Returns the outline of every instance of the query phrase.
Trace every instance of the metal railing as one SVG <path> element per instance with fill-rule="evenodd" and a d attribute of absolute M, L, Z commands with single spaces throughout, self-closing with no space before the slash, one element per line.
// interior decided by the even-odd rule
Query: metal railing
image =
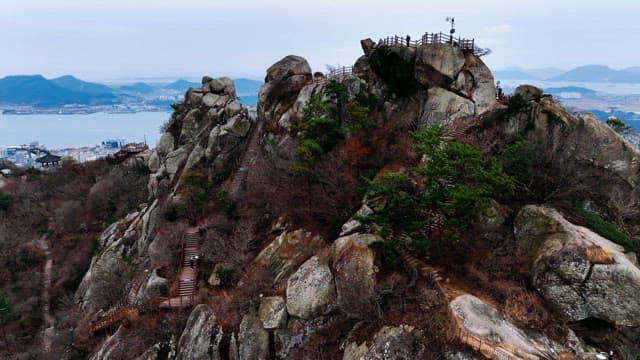
<path fill-rule="evenodd" d="M 440 32 L 438 33 L 426 33 L 416 40 L 411 40 L 411 38 L 407 36 L 404 37 L 395 35 L 393 36 L 387 37 L 381 40 L 381 44 L 388 46 L 396 46 L 417 47 L 438 44 L 449 44 L 460 48 L 461 50 L 474 52 L 476 50 L 475 39 L 468 39 L 460 37 L 456 37 Z"/>
<path fill-rule="evenodd" d="M 448 44 L 452 46 L 460 48 L 464 52 L 468 52 L 480 57 L 488 54 L 492 51 L 488 49 L 479 47 L 475 42 L 475 39 L 470 39 L 459 37 L 455 37 L 441 32 L 439 33 L 426 33 L 416 40 L 412 40 L 409 36 L 399 36 L 395 35 L 381 39 L 378 44 L 388 46 L 419 47 L 440 44 Z"/>

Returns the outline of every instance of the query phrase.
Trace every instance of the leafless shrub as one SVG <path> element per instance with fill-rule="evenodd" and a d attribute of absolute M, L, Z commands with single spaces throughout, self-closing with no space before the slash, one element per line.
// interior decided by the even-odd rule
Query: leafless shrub
<path fill-rule="evenodd" d="M 70 232 L 75 232 L 78 228 L 81 221 L 84 210 L 82 204 L 78 201 L 72 200 L 68 200 L 70 201 L 65 201 L 55 210 L 54 214 L 55 224 L 57 231 L 61 233 Z"/>
<path fill-rule="evenodd" d="M 153 241 L 149 246 L 148 252 L 151 260 L 151 268 L 156 269 L 174 264 L 179 254 L 184 232 L 187 226 L 182 223 L 172 223 L 159 229 Z"/>

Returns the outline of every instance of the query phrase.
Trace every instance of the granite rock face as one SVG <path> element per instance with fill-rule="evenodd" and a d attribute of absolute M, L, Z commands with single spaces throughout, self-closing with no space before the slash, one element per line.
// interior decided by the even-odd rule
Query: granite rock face
<path fill-rule="evenodd" d="M 415 331 L 413 327 L 406 325 L 402 325 L 395 327 L 384 326 L 375 334 L 370 345 L 363 343 L 359 345 L 355 343 L 348 343 L 343 354 L 343 360 L 362 360 L 405 359 L 423 359 L 428 353 L 426 347 L 420 340 L 419 334 Z"/>
<path fill-rule="evenodd" d="M 268 297 L 262 297 L 259 309 L 259 317 L 262 322 L 264 329 L 274 329 L 283 327 L 286 323 L 287 317 L 286 304 L 283 298 L 279 296 L 272 296 Z"/>
<path fill-rule="evenodd" d="M 534 285 L 546 300 L 561 310 L 570 321 L 577 321 L 589 318 L 595 318 L 623 327 L 640 327 L 640 269 L 629 260 L 620 246 L 583 227 L 573 225 L 554 209 L 530 205 L 523 208 L 516 217 L 514 233 L 520 245 L 536 254 L 533 266 L 532 280 Z"/>
<path fill-rule="evenodd" d="M 321 262 L 317 256 L 314 256 L 302 264 L 294 274 L 289 277 L 286 290 L 286 303 L 287 311 L 290 315 L 304 319 L 310 319 L 330 312 L 335 305 L 336 297 L 335 285 L 333 276 L 327 264 Z"/>
<path fill-rule="evenodd" d="M 277 124 L 280 119 L 294 104 L 302 88 L 313 81 L 311 69 L 306 59 L 299 56 L 289 55 L 272 65 L 267 71 L 265 82 L 258 95 L 258 116 L 265 119 L 268 123 Z"/>
<path fill-rule="evenodd" d="M 338 306 L 348 316 L 354 318 L 366 318 L 378 313 L 375 290 L 375 278 L 377 270 L 375 263 L 375 254 L 368 246 L 374 242 L 383 240 L 379 237 L 371 234 L 354 234 L 337 239 L 332 246 L 333 268 L 335 279 Z"/>
<path fill-rule="evenodd" d="M 262 322 L 258 316 L 254 314 L 246 314 L 241 321 L 238 340 L 239 344 L 239 360 L 266 360 L 269 355 L 269 336 L 267 331 L 262 326 Z"/>
<path fill-rule="evenodd" d="M 559 355 L 569 351 L 545 337 L 539 336 L 533 338 L 507 320 L 503 315 L 494 308 L 476 297 L 465 293 L 452 300 L 449 306 L 459 328 L 464 332 L 483 340 L 489 341 L 496 346 L 517 356 L 522 359 L 555 358 Z M 483 354 L 492 358 L 493 346 L 488 346 L 484 349 L 480 349 Z M 464 339 L 465 335 L 460 337 Z"/>
<path fill-rule="evenodd" d="M 189 316 L 183 332 L 179 340 L 177 350 L 177 360 L 198 359 L 209 359 L 209 354 L 211 342 L 214 337 L 214 333 L 218 331 L 216 324 L 216 319 L 211 308 L 207 305 L 202 304 L 195 307 Z"/>
<path fill-rule="evenodd" d="M 341 75 L 339 80 L 348 90 L 349 100 L 368 98 L 386 98 L 385 106 L 389 111 L 388 118 L 402 118 L 406 115 L 418 117 L 414 120 L 420 125 L 424 125 L 439 122 L 447 124 L 458 118 L 482 114 L 496 107 L 496 90 L 492 73 L 479 57 L 470 52 L 464 52 L 458 47 L 451 44 L 437 44 L 415 47 L 378 45 L 370 39 L 361 40 L 364 55 L 355 63 L 352 73 Z M 275 127 L 276 123 L 280 129 L 290 130 L 292 125 L 302 117 L 302 109 L 311 94 L 323 91 L 326 87 L 327 80 L 314 82 L 307 61 L 298 56 L 290 55 L 277 62 L 268 69 L 264 85 L 260 92 L 258 110 L 259 115 Z M 396 97 L 387 97 L 384 95 L 402 89 L 406 93 Z M 413 100 L 409 103 L 405 101 L 407 96 Z M 319 75 L 315 79 L 326 79 Z"/>

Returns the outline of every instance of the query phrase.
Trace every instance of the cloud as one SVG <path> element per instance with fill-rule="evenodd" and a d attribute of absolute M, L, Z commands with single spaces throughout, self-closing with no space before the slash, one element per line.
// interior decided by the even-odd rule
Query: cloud
<path fill-rule="evenodd" d="M 508 33 L 512 31 L 512 29 L 511 25 L 507 24 L 503 24 L 499 25 L 490 26 L 483 28 L 483 30 L 488 33 Z"/>

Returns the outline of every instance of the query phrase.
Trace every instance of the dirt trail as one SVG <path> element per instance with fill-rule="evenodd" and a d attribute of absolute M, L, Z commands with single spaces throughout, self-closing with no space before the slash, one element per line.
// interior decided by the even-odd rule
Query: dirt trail
<path fill-rule="evenodd" d="M 53 262 L 48 240 L 45 233 L 37 242 L 38 247 L 44 251 L 46 259 L 43 274 L 43 290 L 42 294 L 44 326 L 42 348 L 44 354 L 51 350 L 52 339 L 55 333 L 55 320 L 50 311 L 50 298 L 49 291 L 52 280 L 52 272 Z"/>

